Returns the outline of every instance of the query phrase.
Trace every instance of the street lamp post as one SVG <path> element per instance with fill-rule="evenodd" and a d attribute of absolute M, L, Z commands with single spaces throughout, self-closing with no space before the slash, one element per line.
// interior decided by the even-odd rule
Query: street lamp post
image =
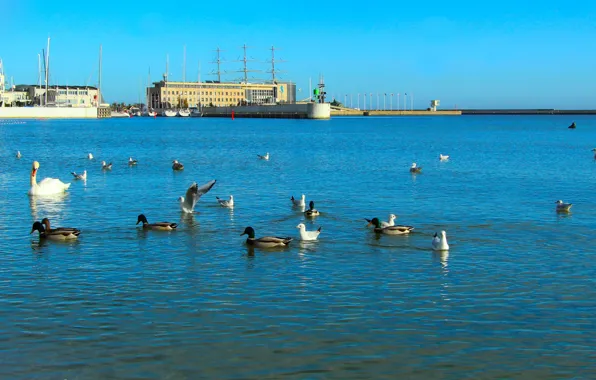
<path fill-rule="evenodd" d="M 360 108 L 360 93 L 358 93 L 357 96 L 357 104 L 359 110 Z"/>
<path fill-rule="evenodd" d="M 350 108 L 353 108 L 353 94 L 350 94 Z"/>
<path fill-rule="evenodd" d="M 373 104 L 372 99 L 373 93 L 370 93 L 369 109 L 370 110 L 372 110 L 372 102 Z"/>
<path fill-rule="evenodd" d="M 379 93 L 377 93 L 377 98 L 376 107 L 377 111 L 380 110 L 379 103 Z"/>
<path fill-rule="evenodd" d="M 347 94 L 345 94 L 344 97 L 344 102 L 343 106 L 346 107 L 347 107 Z"/>
<path fill-rule="evenodd" d="M 401 110 L 400 109 L 400 93 L 397 93 L 397 111 Z"/>
<path fill-rule="evenodd" d="M 413 111 L 413 105 L 414 95 L 412 92 L 410 97 L 411 103 L 411 111 Z"/>
<path fill-rule="evenodd" d="M 384 105 L 383 110 L 386 111 L 386 98 L 387 94 L 385 92 L 384 95 Z"/>
<path fill-rule="evenodd" d="M 407 111 L 407 93 L 404 93 L 404 111 Z"/>
<path fill-rule="evenodd" d="M 391 93 L 390 94 L 390 111 L 392 111 L 392 107 L 393 95 L 395 94 Z"/>
<path fill-rule="evenodd" d="M 366 110 L 366 94 L 363 94 L 363 110 Z"/>

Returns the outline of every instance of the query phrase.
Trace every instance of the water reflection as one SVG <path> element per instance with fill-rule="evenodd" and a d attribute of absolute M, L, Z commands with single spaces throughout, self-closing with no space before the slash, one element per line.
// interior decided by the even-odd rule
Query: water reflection
<path fill-rule="evenodd" d="M 52 218 L 62 210 L 64 206 L 66 197 L 69 195 L 65 192 L 57 194 L 44 196 L 29 196 L 29 201 L 31 213 L 33 220 L 38 220 L 44 217 Z"/>
<path fill-rule="evenodd" d="M 433 255 L 434 259 L 440 261 L 442 267 L 445 273 L 448 273 L 448 265 L 449 251 L 433 251 Z"/>

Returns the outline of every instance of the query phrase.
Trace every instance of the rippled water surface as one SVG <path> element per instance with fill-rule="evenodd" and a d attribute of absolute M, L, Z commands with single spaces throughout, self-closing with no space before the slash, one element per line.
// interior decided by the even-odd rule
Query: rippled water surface
<path fill-rule="evenodd" d="M 568 130 L 571 119 L 558 116 L 465 116 L 449 118 L 335 118 L 329 121 L 235 119 L 156 119 L 0 122 L 0 354 L 0 378 L 44 379 L 347 378 L 500 378 L 549 379 L 596 377 L 596 262 L 593 241 L 596 235 L 595 173 L 596 117 L 575 117 L 578 129 Z M 27 197 L 31 164 L 40 161 L 38 181 L 47 176 L 71 182 L 70 172 L 88 170 L 87 182 L 73 182 L 65 196 L 47 199 Z M 78 227 L 83 231 L 75 243 L 40 242 L 37 234 L 29 234 L 32 222 L 48 216 L 55 226 Z M 289 248 L 275 251 L 248 250 L 240 233 L 250 224 L 258 235 L 295 236 Z M 217 185 L 199 201 L 195 215 L 183 216 L 176 201 L 193 181 L 204 183 L 217 178 Z M 399 216 L 396 222 L 416 226 L 411 236 L 375 236 L 363 218 L 386 218 L 390 212 Z M 323 214 L 313 221 L 305 221 L 301 212 L 291 208 L 289 197 L 304 193 Z M 141 212 L 152 222 L 165 220 L 180 223 L 175 233 L 145 232 L 134 224 Z M 446 229 L 451 248 L 448 254 L 433 253 L 430 248 L 433 233 Z M 296 224 L 305 222 L 309 230 L 323 226 L 319 242 L 299 243 Z M 236 206 L 233 212 L 219 207 L 214 197 L 234 195 Z M 574 202 L 571 214 L 555 214 L 556 199 Z M 171 168 L 173 158 L 185 163 L 185 171 L 174 174 Z M 413 161 L 424 167 L 422 174 L 413 176 L 407 170 Z M 101 160 L 113 161 L 113 171 L 101 172 Z M 138 167 L 127 167 L 129 155 L 139 160 Z M 272 155 L 269 163 L 256 158 L 267 151 Z M 449 162 L 439 162 L 439 153 L 451 155 Z"/>

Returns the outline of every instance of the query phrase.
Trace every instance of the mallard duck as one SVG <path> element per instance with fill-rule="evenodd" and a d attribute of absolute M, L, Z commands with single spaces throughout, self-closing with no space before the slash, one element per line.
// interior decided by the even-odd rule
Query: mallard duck
<path fill-rule="evenodd" d="M 432 249 L 436 251 L 445 251 L 449 250 L 449 246 L 447 240 L 445 231 L 441 231 L 441 236 L 439 237 L 437 233 L 435 233 L 432 242 Z"/>
<path fill-rule="evenodd" d="M 184 169 L 184 165 L 176 160 L 173 160 L 172 170 L 179 171 Z"/>
<path fill-rule="evenodd" d="M 265 155 L 261 155 L 257 154 L 257 157 L 263 160 L 269 160 L 270 156 L 269 157 L 269 153 L 268 151 Z"/>
<path fill-rule="evenodd" d="M 137 160 L 132 158 L 133 157 L 129 157 L 128 165 L 133 166 L 133 165 L 137 165 L 138 161 Z"/>
<path fill-rule="evenodd" d="M 304 212 L 304 215 L 307 217 L 314 217 L 320 215 L 320 212 L 314 208 L 314 201 L 310 201 L 309 204 L 309 209 Z"/>
<path fill-rule="evenodd" d="M 556 204 L 556 211 L 559 212 L 570 212 L 570 208 L 572 207 L 572 203 L 565 203 L 561 200 L 559 200 L 555 202 Z"/>
<path fill-rule="evenodd" d="M 308 231 L 306 230 L 306 226 L 302 223 L 301 223 L 296 226 L 300 231 L 300 236 L 302 241 L 313 241 L 317 240 L 321 232 L 321 227 L 314 231 Z"/>
<path fill-rule="evenodd" d="M 305 207 L 305 195 L 303 194 L 302 193 L 301 198 L 297 199 L 292 196 L 291 195 L 291 199 L 293 206 L 300 207 Z"/>
<path fill-rule="evenodd" d="M 265 248 L 286 247 L 293 239 L 290 237 L 276 237 L 268 236 L 255 239 L 255 232 L 253 228 L 249 226 L 245 228 L 244 232 L 240 236 L 244 235 L 248 235 L 246 242 L 247 245 L 261 248 Z"/>
<path fill-rule="evenodd" d="M 144 230 L 145 229 L 157 230 L 164 231 L 171 231 L 176 229 L 178 224 L 174 223 L 166 222 L 161 222 L 149 224 L 146 218 L 143 214 L 139 214 L 137 222 L 137 225 L 142 222 Z"/>
<path fill-rule="evenodd" d="M 102 170 L 111 170 L 112 168 L 112 163 L 107 164 L 106 161 L 102 161 Z"/>
<path fill-rule="evenodd" d="M 412 163 L 412 164 L 409 171 L 411 172 L 409 173 L 417 174 L 421 173 L 422 169 L 422 167 L 418 167 L 416 163 Z"/>
<path fill-rule="evenodd" d="M 216 196 L 216 198 L 219 204 L 223 207 L 229 208 L 233 208 L 234 206 L 234 200 L 232 195 L 231 194 L 229 200 L 220 199 L 220 198 Z"/>
<path fill-rule="evenodd" d="M 369 223 L 369 225 L 373 224 L 375 233 L 381 233 L 389 235 L 397 235 L 408 234 L 415 228 L 411 226 L 396 225 L 394 226 L 382 227 L 380 222 L 378 218 L 373 218 Z"/>
<path fill-rule="evenodd" d="M 73 228 L 57 228 L 52 230 L 50 227 L 50 223 L 48 219 L 44 218 L 41 222 L 35 222 L 32 227 L 31 234 L 35 231 L 39 231 L 39 237 L 45 239 L 56 240 L 60 241 L 77 239 L 80 233 L 80 230 Z"/>
<path fill-rule="evenodd" d="M 22 156 L 20 151 L 17 151 L 16 156 L 17 159 L 20 159 Z"/>
<path fill-rule="evenodd" d="M 446 155 L 440 154 L 440 161 L 445 161 L 449 160 L 449 155 Z"/>
<path fill-rule="evenodd" d="M 75 180 L 81 180 L 86 181 L 87 177 L 87 173 L 85 169 L 82 174 L 78 174 L 75 172 L 71 172 Z"/>

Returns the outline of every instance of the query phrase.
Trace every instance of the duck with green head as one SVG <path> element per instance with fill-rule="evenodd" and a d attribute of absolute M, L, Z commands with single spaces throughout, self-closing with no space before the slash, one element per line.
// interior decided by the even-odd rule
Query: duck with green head
<path fill-rule="evenodd" d="M 374 233 L 380 233 L 390 235 L 397 235 L 408 234 L 415 228 L 411 226 L 396 225 L 392 226 L 382 227 L 379 219 L 375 217 L 367 225 L 374 225 Z"/>
<path fill-rule="evenodd" d="M 279 237 L 267 236 L 259 238 L 255 238 L 255 232 L 253 228 L 249 226 L 245 228 L 244 232 L 240 236 L 244 235 L 248 235 L 246 242 L 247 245 L 255 247 L 264 248 L 287 247 L 293 239 L 290 237 Z"/>
<path fill-rule="evenodd" d="M 40 222 L 35 222 L 32 227 L 31 233 L 38 230 L 40 239 L 47 239 L 60 241 L 77 239 L 80 233 L 80 230 L 73 228 L 64 228 L 62 227 L 54 229 L 51 229 L 49 219 L 45 218 Z"/>
<path fill-rule="evenodd" d="M 143 225 L 143 229 L 147 229 L 161 231 L 171 231 L 176 229 L 178 224 L 174 223 L 166 222 L 161 222 L 149 224 L 147 218 L 142 214 L 141 213 L 138 217 L 137 223 L 136 224 L 142 223 Z"/>
<path fill-rule="evenodd" d="M 320 215 L 320 212 L 314 208 L 314 201 L 310 201 L 309 204 L 309 209 L 304 212 L 304 215 L 307 217 L 314 217 Z"/>

